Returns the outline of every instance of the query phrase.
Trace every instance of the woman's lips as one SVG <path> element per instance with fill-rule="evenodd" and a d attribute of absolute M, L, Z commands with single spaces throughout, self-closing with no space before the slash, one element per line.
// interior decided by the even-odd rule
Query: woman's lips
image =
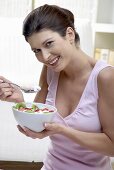
<path fill-rule="evenodd" d="M 61 56 L 58 56 L 48 62 L 48 65 L 49 63 L 52 67 L 53 66 L 57 65 L 58 61 L 60 57 Z"/>

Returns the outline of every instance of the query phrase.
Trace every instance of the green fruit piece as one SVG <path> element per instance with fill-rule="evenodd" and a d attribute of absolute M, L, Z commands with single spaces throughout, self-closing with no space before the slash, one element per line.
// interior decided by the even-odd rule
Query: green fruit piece
<path fill-rule="evenodd" d="M 25 108 L 26 108 L 26 105 L 23 103 L 17 103 L 15 107 L 16 109 Z"/>
<path fill-rule="evenodd" d="M 35 112 L 32 110 L 27 110 L 24 112 L 33 113 Z"/>
<path fill-rule="evenodd" d="M 32 107 L 33 112 L 34 111 L 38 109 L 38 107 L 37 106 L 33 104 Z"/>

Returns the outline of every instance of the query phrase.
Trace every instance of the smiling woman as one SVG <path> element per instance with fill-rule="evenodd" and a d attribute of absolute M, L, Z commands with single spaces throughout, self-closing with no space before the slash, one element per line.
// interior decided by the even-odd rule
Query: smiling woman
<path fill-rule="evenodd" d="M 114 79 L 114 68 L 110 66 L 104 61 L 97 61 L 84 53 L 80 47 L 80 39 L 78 34 L 75 29 L 74 22 L 74 17 L 71 11 L 57 6 L 44 4 L 46 5 L 41 6 L 30 12 L 25 19 L 23 23 L 23 34 L 26 40 L 32 48 L 36 50 L 35 54 L 37 59 L 44 64 L 40 80 L 41 90 L 36 96 L 34 101 L 48 104 L 57 108 L 57 112 L 54 114 L 53 121 L 50 123 L 44 122 L 44 130 L 40 132 L 36 132 L 31 130 L 26 127 L 22 127 L 18 126 L 18 130 L 27 137 L 42 139 L 49 136 L 51 140 L 50 146 L 47 153 L 42 170 L 52 170 L 54 166 L 54 170 L 63 169 L 93 170 L 111 170 L 110 156 L 114 156 L 114 125 L 113 121 L 114 117 L 114 107 L 113 103 L 114 99 L 114 93 L 113 89 Z M 2 78 L 6 83 L 0 82 L 0 96 L 1 100 L 12 101 L 19 101 L 23 102 L 23 97 L 21 92 L 14 88 L 8 88 L 8 80 L 3 77 Z"/>

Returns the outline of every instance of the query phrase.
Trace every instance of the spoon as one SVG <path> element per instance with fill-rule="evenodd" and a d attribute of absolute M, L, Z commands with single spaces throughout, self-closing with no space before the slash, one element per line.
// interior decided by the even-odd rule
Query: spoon
<path fill-rule="evenodd" d="M 37 92 L 41 90 L 40 86 L 35 87 L 31 88 L 26 88 L 25 86 L 25 88 L 16 84 L 11 82 L 12 83 L 9 82 L 8 84 L 16 86 L 22 90 L 23 92 L 28 93 L 33 93 Z"/>

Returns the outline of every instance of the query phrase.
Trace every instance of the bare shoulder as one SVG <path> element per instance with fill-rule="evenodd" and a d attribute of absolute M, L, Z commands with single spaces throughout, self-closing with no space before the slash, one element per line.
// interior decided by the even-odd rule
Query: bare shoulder
<path fill-rule="evenodd" d="M 112 83 L 114 89 L 114 67 L 109 67 L 111 66 L 105 68 L 99 73 L 98 78 L 98 84 L 100 87 L 101 85 L 103 89 L 103 87 L 109 88 L 107 87 L 110 86 Z"/>
<path fill-rule="evenodd" d="M 114 67 L 109 67 L 111 66 L 105 68 L 101 71 L 100 72 L 98 76 L 98 82 L 101 83 L 105 83 L 105 84 L 112 80 L 113 82 L 114 78 Z"/>
<path fill-rule="evenodd" d="M 106 103 L 108 104 L 109 103 L 108 107 L 109 105 L 113 105 L 114 97 L 114 67 L 108 67 L 104 69 L 99 73 L 98 78 L 98 88 L 99 100 L 101 100 Z"/>

